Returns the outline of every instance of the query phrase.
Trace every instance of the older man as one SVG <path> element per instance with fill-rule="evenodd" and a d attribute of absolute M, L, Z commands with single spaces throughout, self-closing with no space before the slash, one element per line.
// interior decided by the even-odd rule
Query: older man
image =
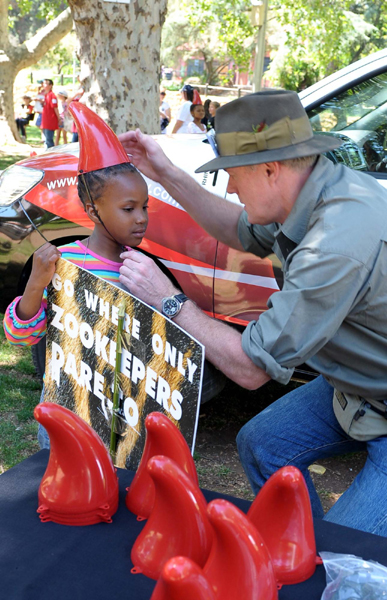
<path fill-rule="evenodd" d="M 237 249 L 252 252 L 262 258 L 275 251 L 283 266 L 284 288 L 269 299 L 267 311 L 240 334 L 229 326 L 209 318 L 173 286 L 148 258 L 134 251 L 125 253 L 120 277 L 133 293 L 157 308 L 199 339 L 206 347 L 206 357 L 229 377 L 246 388 L 255 389 L 271 379 L 287 384 L 296 366 L 306 362 L 322 374 L 316 380 L 288 394 L 259 414 L 242 429 L 238 436 L 238 452 L 255 493 L 280 466 L 292 464 L 300 468 L 306 478 L 315 517 L 323 517 L 321 504 L 308 472 L 308 466 L 316 459 L 361 449 L 368 450 L 367 462 L 355 481 L 326 515 L 324 519 L 387 536 L 387 195 L 383 188 L 371 177 L 332 163 L 320 154 L 339 145 L 335 138 L 325 135 L 313 135 L 307 116 L 296 94 L 282 90 L 268 90 L 233 101 L 218 110 L 216 139 L 220 156 L 200 168 L 198 172 L 225 169 L 229 175 L 228 192 L 238 194 L 244 208 L 210 194 L 169 162 L 155 141 L 137 131 L 121 135 L 121 140 L 141 171 L 162 184 L 202 227 L 219 240 Z"/>

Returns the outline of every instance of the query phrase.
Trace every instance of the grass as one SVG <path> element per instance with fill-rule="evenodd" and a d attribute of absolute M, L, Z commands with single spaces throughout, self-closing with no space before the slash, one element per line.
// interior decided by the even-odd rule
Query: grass
<path fill-rule="evenodd" d="M 26 128 L 27 138 L 27 142 L 25 145 L 21 144 L 15 144 L 14 146 L 8 145 L 2 146 L 0 153 L 0 171 L 4 170 L 16 162 L 21 160 L 30 156 L 31 148 L 43 148 L 43 142 L 41 136 L 41 130 L 34 125 L 28 125 Z M 25 152 L 23 151 L 25 146 Z"/>
<path fill-rule="evenodd" d="M 26 155 L 18 154 L 8 154 L 4 155 L 0 155 L 0 171 L 4 170 L 16 162 L 26 158 Z"/>
<path fill-rule="evenodd" d="M 40 449 L 36 440 L 38 424 L 33 417 L 33 410 L 39 401 L 41 389 L 41 383 L 35 374 L 31 358 L 30 348 L 13 346 L 7 341 L 1 327 L 0 334 L 0 474 Z M 4 316 L 0 314 L 1 321 Z"/>

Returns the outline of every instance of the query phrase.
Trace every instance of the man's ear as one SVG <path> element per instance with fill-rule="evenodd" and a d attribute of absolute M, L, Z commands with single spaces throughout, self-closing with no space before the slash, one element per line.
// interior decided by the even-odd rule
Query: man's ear
<path fill-rule="evenodd" d="M 264 164 L 265 169 L 265 173 L 267 177 L 267 179 L 270 184 L 276 184 L 280 175 L 280 169 L 281 167 L 279 162 L 277 161 L 273 161 L 275 162 L 269 162 Z"/>
<path fill-rule="evenodd" d="M 85 210 L 87 215 L 90 219 L 91 221 L 95 223 L 99 223 L 99 219 L 97 215 L 96 209 L 89 201 L 86 205 Z"/>

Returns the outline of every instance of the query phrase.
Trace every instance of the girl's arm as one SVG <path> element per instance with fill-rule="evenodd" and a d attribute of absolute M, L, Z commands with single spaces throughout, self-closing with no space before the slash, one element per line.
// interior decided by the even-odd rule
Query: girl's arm
<path fill-rule="evenodd" d="M 33 345 L 38 343 L 46 333 L 46 295 L 45 293 L 39 310 L 35 316 L 28 320 L 23 320 L 18 317 L 17 310 L 21 297 L 18 297 L 8 306 L 4 316 L 3 325 L 5 336 L 11 344 L 25 346 Z"/>
<path fill-rule="evenodd" d="M 46 243 L 34 253 L 32 270 L 24 292 L 22 296 L 15 299 L 7 309 L 4 319 L 4 328 L 7 339 L 12 343 L 22 345 L 32 345 L 38 342 L 40 338 L 44 335 L 46 328 L 46 316 L 45 312 L 46 302 L 44 297 L 45 289 L 50 282 L 55 272 L 55 264 L 60 256 L 60 252 L 53 244 Z"/>
<path fill-rule="evenodd" d="M 60 251 L 52 244 L 46 243 L 34 253 L 32 270 L 24 292 L 17 306 L 17 316 L 23 321 L 28 321 L 34 317 L 38 312 L 40 308 L 44 291 L 50 282 L 55 272 L 55 266 L 57 261 L 61 255 Z"/>

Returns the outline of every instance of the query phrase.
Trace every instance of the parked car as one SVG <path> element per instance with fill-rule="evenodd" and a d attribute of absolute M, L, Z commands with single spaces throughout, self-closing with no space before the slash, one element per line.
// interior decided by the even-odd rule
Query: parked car
<path fill-rule="evenodd" d="M 281 287 L 281 266 L 274 254 L 265 259 L 232 249 L 209 236 L 159 184 L 149 180 L 149 226 L 141 247 L 160 261 L 164 267 L 177 281 L 186 294 L 196 302 L 207 314 L 241 328 L 265 311 L 268 298 Z M 76 178 L 78 159 L 78 143 L 53 148 L 44 154 L 23 160 L 5 170 L 0 178 L 0 311 L 17 295 L 22 293 L 29 275 L 34 251 L 45 242 L 40 233 L 48 240 L 58 246 L 88 236 L 93 225 L 86 215 L 77 195 Z M 381 51 L 340 71 L 302 92 L 300 96 L 314 130 L 339 137 L 344 143 L 339 149 L 326 153 L 331 160 L 369 173 L 387 187 L 387 51 Z M 155 136 L 170 159 L 193 176 L 202 186 L 233 202 L 239 202 L 237 197 L 226 193 L 228 175 L 224 172 L 199 174 L 193 173 L 197 167 L 212 158 L 212 150 L 200 135 Z M 33 347 L 34 360 L 41 372 L 44 367 L 44 343 Z M 304 380 L 310 376 L 308 368 L 300 367 L 294 377 Z"/>

